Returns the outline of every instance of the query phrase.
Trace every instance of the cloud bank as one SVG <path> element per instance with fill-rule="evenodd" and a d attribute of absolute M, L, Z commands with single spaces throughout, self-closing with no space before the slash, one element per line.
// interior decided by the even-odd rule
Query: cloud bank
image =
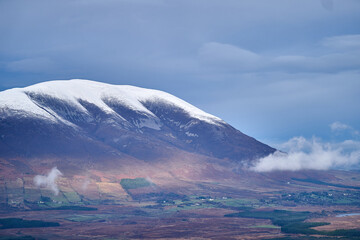
<path fill-rule="evenodd" d="M 348 139 L 341 142 L 331 143 L 322 141 L 314 137 L 311 139 L 307 139 L 303 137 L 295 137 L 284 143 L 283 143 L 276 147 L 284 152 L 279 151 L 258 160 L 256 164 L 249 169 L 259 172 L 266 172 L 278 170 L 285 170 L 292 171 L 312 169 L 313 170 L 325 170 L 338 168 L 343 169 L 360 169 L 360 141 L 358 141 L 358 131 L 351 126 L 337 121 L 329 125 L 331 132 L 337 135 L 344 132 L 351 132 L 353 139 Z"/>
<path fill-rule="evenodd" d="M 55 167 L 51 169 L 51 170 L 46 176 L 40 175 L 36 175 L 33 180 L 34 180 L 34 182 L 37 187 L 44 188 L 50 190 L 56 195 L 58 195 L 59 191 L 56 181 L 60 175 L 61 177 L 62 175 L 62 173 L 56 168 L 58 167 Z"/>
<path fill-rule="evenodd" d="M 358 168 L 360 161 L 360 142 L 348 141 L 336 144 L 324 143 L 319 140 L 314 138 L 310 140 L 306 139 L 303 137 L 294 137 L 282 145 L 282 149 L 288 149 L 287 153 L 278 151 L 266 157 L 259 159 L 256 165 L 250 168 L 251 170 L 259 172 L 266 172 L 278 170 L 282 171 L 313 170 L 325 170 L 337 168 L 345 169 Z"/>

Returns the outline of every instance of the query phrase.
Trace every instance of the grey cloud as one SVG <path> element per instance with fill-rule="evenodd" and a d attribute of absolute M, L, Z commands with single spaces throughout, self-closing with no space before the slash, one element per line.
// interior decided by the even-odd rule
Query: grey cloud
<path fill-rule="evenodd" d="M 269 56 L 256 53 L 233 45 L 214 42 L 210 42 L 201 46 L 198 53 L 198 57 L 201 64 L 214 68 L 223 69 L 230 71 L 237 72 L 241 71 L 246 72 L 281 71 L 288 72 L 336 72 L 352 70 L 358 70 L 360 67 L 360 51 L 356 49 L 352 49 L 352 51 L 326 54 L 315 56 L 291 55 Z M 336 41 L 334 40 L 325 40 L 325 42 L 345 42 L 341 44 L 356 47 L 355 40 L 350 43 L 346 43 L 347 36 L 338 36 Z M 333 43 L 333 45 L 341 45 L 340 43 L 337 44 Z"/>
<path fill-rule="evenodd" d="M 248 70 L 255 69 L 261 65 L 262 60 L 261 56 L 255 53 L 245 49 L 243 49 L 233 45 L 214 42 L 210 42 L 204 44 L 199 50 L 198 55 L 199 53 L 200 62 L 206 65 L 210 65 L 212 67 L 223 68 L 229 70 L 229 69 L 244 70 Z"/>
<path fill-rule="evenodd" d="M 315 134 L 323 138 L 329 138 L 328 124 L 335 121 L 345 122 L 359 129 L 360 111 L 355 103 L 360 101 L 360 90 L 359 72 L 323 73 L 300 73 L 296 74 L 279 72 L 261 73 L 221 74 L 212 74 L 208 77 L 223 88 L 215 87 L 199 106 L 219 116 L 247 134 L 259 138 L 268 143 L 283 141 L 299 134 L 299 129 L 304 137 L 310 137 Z M 278 140 L 270 140 L 275 137 L 281 138 Z"/>
<path fill-rule="evenodd" d="M 350 49 L 351 50 L 360 48 L 360 34 L 356 34 L 354 35 L 348 35 L 338 36 L 328 37 L 324 39 L 323 39 L 321 43 L 326 47 L 338 49 Z"/>
<path fill-rule="evenodd" d="M 357 57 L 360 52 L 355 50 L 354 52 L 340 53 L 331 54 L 313 57 L 311 56 L 281 56 L 274 58 L 272 62 L 272 66 L 276 69 L 283 69 L 284 71 L 297 72 L 336 72 L 352 70 L 358 70 L 360 67 L 360 59 Z"/>
<path fill-rule="evenodd" d="M 238 128 L 255 137 L 288 134 L 293 134 L 298 125 L 304 126 L 303 131 L 310 132 L 315 124 L 324 126 L 333 121 L 342 121 L 357 126 L 353 119 L 360 119 L 354 102 L 359 102 L 359 53 L 354 50 L 354 44 L 339 43 L 341 36 L 360 34 L 356 23 L 360 21 L 360 1 L 334 1 L 333 11 L 327 11 L 321 1 L 307 0 L 290 1 L 286 0 L 244 0 L 214 1 L 200 0 L 194 1 L 186 0 L 172 1 L 150 0 L 67 0 L 59 1 L 37 0 L 29 1 L 13 0 L 0 2 L 0 89 L 23 86 L 52 79 L 84 78 L 118 84 L 128 84 L 164 90 L 176 95 L 208 111 L 225 119 Z M 42 62 L 44 66 L 36 66 L 36 62 Z"/>

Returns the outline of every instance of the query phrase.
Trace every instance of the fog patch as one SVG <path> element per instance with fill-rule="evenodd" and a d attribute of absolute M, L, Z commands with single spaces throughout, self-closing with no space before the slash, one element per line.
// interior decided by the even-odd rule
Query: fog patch
<path fill-rule="evenodd" d="M 51 170 L 46 176 L 42 175 L 36 175 L 33 180 L 34 180 L 34 184 L 38 187 L 43 188 L 50 190 L 56 195 L 58 195 L 59 191 L 59 189 L 56 182 L 58 178 L 58 177 L 64 175 L 56 168 L 58 167 L 55 167 L 51 169 Z"/>
<path fill-rule="evenodd" d="M 85 190 L 86 192 L 89 185 L 91 182 L 89 178 L 88 177 L 82 182 L 81 189 L 81 190 L 85 192 Z"/>
<path fill-rule="evenodd" d="M 274 153 L 258 160 L 254 166 L 250 167 L 250 170 L 261 172 L 266 172 L 278 170 L 282 171 L 313 170 L 344 169 L 359 168 L 360 158 L 360 146 L 359 142 L 353 141 L 349 142 L 349 140 L 339 143 L 329 143 L 323 142 L 319 139 L 313 138 L 309 140 L 302 137 L 295 137 L 284 143 L 279 146 L 279 149 L 283 150 L 284 152 L 277 151 Z"/>

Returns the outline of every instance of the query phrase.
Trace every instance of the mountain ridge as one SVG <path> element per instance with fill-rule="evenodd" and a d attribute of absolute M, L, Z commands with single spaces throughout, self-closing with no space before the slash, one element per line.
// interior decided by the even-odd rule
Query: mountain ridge
<path fill-rule="evenodd" d="M 78 101 L 81 100 L 94 104 L 102 108 L 103 111 L 109 113 L 117 113 L 105 102 L 115 99 L 121 102 L 132 110 L 139 111 L 154 116 L 152 112 L 142 105 L 142 102 L 153 101 L 161 101 L 170 103 L 182 108 L 190 115 L 199 119 L 214 123 L 222 120 L 201 110 L 174 96 L 162 91 L 137 87 L 129 85 L 115 85 L 87 80 L 79 79 L 74 79 L 70 80 L 58 80 L 39 83 L 28 87 L 11 89 L 0 92 L 0 107 L 8 107 L 21 110 L 27 110 L 32 113 L 36 113 L 44 116 L 50 114 L 38 109 L 40 105 L 34 104 L 33 97 L 34 94 L 45 95 L 49 95 L 55 98 L 70 102 L 80 109 L 87 111 Z M 28 100 L 32 101 L 32 105 Z"/>
<path fill-rule="evenodd" d="M 274 153 L 274 149 L 240 132 L 219 118 L 207 113 L 172 95 L 161 91 L 130 86 L 114 85 L 86 80 L 60 80 L 41 83 L 24 88 L 12 89 L 0 92 L 0 126 L 1 138 L 0 143 L 1 155 L 6 156 L 38 157 L 49 156 L 76 156 L 80 157 L 110 155 L 114 157 L 125 154 L 143 160 L 150 161 L 169 158 L 176 151 L 193 153 L 219 159 L 227 159 L 234 162 L 249 161 Z"/>

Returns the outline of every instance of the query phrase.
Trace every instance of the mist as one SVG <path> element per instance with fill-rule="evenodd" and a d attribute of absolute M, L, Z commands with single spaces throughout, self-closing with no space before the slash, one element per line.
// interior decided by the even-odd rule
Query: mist
<path fill-rule="evenodd" d="M 50 190 L 56 195 L 60 194 L 59 193 L 59 189 L 58 186 L 56 182 L 59 176 L 62 176 L 62 173 L 56 168 L 58 167 L 53 167 L 49 173 L 46 176 L 42 175 L 36 175 L 33 180 L 35 185 L 40 188 L 44 188 Z"/>

